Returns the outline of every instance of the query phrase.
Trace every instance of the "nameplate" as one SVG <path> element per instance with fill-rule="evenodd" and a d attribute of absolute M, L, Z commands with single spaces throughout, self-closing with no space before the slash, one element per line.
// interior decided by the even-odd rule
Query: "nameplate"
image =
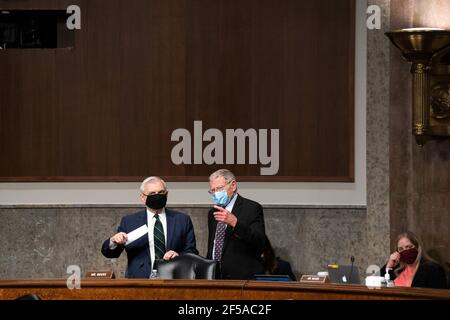
<path fill-rule="evenodd" d="M 92 279 L 115 279 L 115 275 L 113 271 L 89 271 L 85 273 L 85 278 Z"/>
<path fill-rule="evenodd" d="M 329 280 L 328 276 L 307 275 L 306 275 L 303 275 L 300 280 L 301 283 L 329 283 Z"/>

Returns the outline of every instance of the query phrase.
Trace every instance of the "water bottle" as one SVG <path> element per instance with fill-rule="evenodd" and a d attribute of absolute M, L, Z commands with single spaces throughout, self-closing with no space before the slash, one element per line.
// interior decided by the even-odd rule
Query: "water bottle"
<path fill-rule="evenodd" d="M 389 269 L 386 269 L 385 277 L 386 285 L 386 286 L 391 288 L 394 287 L 395 287 L 394 280 L 393 282 L 390 278 L 389 271 Z"/>
<path fill-rule="evenodd" d="M 158 279 L 158 273 L 156 269 L 154 269 L 151 271 L 150 278 L 151 279 Z"/>
<path fill-rule="evenodd" d="M 117 259 L 113 258 L 109 261 L 111 262 L 111 266 L 113 277 L 114 278 L 118 278 L 119 276 L 117 263 Z"/>

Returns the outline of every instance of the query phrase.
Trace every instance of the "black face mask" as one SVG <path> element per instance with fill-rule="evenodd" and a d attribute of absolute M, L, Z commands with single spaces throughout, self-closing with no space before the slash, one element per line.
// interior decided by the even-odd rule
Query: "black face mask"
<path fill-rule="evenodd" d="M 167 200 L 167 193 L 163 194 L 164 193 L 158 193 L 160 194 L 156 194 L 147 196 L 146 202 L 146 206 L 152 209 L 153 209 L 157 210 L 162 208 L 165 207 Z"/>

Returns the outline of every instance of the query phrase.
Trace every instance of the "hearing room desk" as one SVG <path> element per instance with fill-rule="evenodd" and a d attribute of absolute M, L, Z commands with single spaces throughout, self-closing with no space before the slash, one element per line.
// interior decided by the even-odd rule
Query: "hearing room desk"
<path fill-rule="evenodd" d="M 98 300 L 111 299 L 127 300 L 131 299 L 148 300 L 160 299 L 165 300 L 207 300 L 211 299 L 218 300 L 283 300 L 287 299 L 304 300 L 344 299 L 387 299 L 391 300 L 404 299 L 450 299 L 450 290 L 443 290 L 408 288 L 393 288 L 369 289 L 365 286 L 351 285 L 321 284 L 305 284 L 297 282 L 267 282 L 245 281 L 209 280 L 130 280 L 122 279 L 104 280 L 81 280 L 81 289 L 68 290 L 65 279 L 44 279 L 40 280 L 0 280 L 0 300 L 15 299 L 26 294 L 35 294 L 44 299 L 57 299 L 73 300 L 94 299 Z"/>

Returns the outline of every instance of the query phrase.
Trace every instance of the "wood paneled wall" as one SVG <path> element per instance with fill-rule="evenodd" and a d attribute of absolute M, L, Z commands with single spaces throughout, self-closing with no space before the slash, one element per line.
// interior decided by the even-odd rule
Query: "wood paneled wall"
<path fill-rule="evenodd" d="M 354 0 L 248 0 L 139 0 L 15 1 L 0 0 L 0 8 L 21 9 L 64 9 L 70 4 L 78 4 L 81 9 L 82 29 L 76 32 L 74 49 L 54 49 L 0 50 L 0 181 L 137 181 L 148 175 L 157 174 L 169 180 L 193 181 L 205 179 L 213 170 L 223 167 L 231 168 L 242 180 L 263 181 L 354 181 L 354 31 L 355 10 Z M 261 164 L 229 165 L 173 165 L 170 152 L 177 142 L 171 141 L 171 133 L 178 128 L 187 128 L 193 136 L 193 124 L 196 119 L 202 121 L 203 129 L 216 128 L 225 134 L 225 129 L 280 129 L 279 171 L 273 176 L 260 176 Z"/>

